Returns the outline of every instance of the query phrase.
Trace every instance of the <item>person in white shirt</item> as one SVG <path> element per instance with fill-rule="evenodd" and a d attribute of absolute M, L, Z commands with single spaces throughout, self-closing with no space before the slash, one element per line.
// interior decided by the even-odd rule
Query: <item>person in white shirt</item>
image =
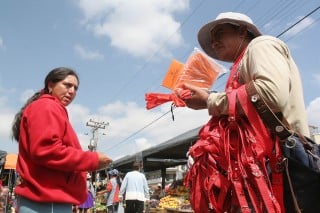
<path fill-rule="evenodd" d="M 126 204 L 125 213 L 143 213 L 144 207 L 144 201 L 148 202 L 150 198 L 148 185 L 147 182 L 146 178 L 144 174 L 140 172 L 140 164 L 136 162 L 133 165 L 133 171 L 127 173 L 124 178 L 122 183 L 121 186 L 119 194 L 119 200 L 120 202 L 124 200 Z"/>

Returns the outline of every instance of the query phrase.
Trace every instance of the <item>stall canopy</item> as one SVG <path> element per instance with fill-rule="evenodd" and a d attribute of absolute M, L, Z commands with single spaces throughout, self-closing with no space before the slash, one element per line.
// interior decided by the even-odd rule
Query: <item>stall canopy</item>
<path fill-rule="evenodd" d="M 142 151 L 140 154 L 142 157 L 144 171 L 146 172 L 158 170 L 163 170 L 163 169 L 180 165 L 186 164 L 187 160 L 186 154 L 191 146 L 198 138 L 199 131 L 201 127 L 199 127 L 182 134 L 165 142 L 158 145 Z M 123 172 L 127 172 L 132 170 L 132 164 L 137 160 L 136 155 L 126 156 L 114 161 L 111 166 Z"/>
<path fill-rule="evenodd" d="M 7 154 L 6 157 L 5 166 L 4 164 L 4 169 L 16 169 L 16 166 L 18 155 L 13 153 L 9 153 L 11 154 Z"/>

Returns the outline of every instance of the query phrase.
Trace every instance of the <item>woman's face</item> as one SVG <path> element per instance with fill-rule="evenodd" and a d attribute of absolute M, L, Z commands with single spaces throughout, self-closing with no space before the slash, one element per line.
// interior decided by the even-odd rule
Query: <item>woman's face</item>
<path fill-rule="evenodd" d="M 231 62 L 234 60 L 240 45 L 242 39 L 238 30 L 234 29 L 230 24 L 221 24 L 223 25 L 219 25 L 211 32 L 212 42 L 212 47 L 215 51 L 219 60 Z"/>
<path fill-rule="evenodd" d="M 56 83 L 49 83 L 48 87 L 49 89 L 49 93 L 54 96 L 57 97 L 64 106 L 68 106 L 73 100 L 75 98 L 78 87 L 78 82 L 77 78 L 73 75 L 68 75 L 65 79 Z"/>

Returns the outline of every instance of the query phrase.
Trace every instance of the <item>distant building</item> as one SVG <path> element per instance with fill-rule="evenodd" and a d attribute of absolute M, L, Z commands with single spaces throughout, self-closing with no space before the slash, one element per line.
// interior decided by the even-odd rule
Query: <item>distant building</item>
<path fill-rule="evenodd" d="M 168 184 L 169 184 L 176 180 L 180 180 L 183 179 L 183 175 L 186 171 L 186 166 L 184 165 L 179 165 L 179 166 L 168 168 L 166 170 L 166 174 L 165 183 Z M 146 175 L 148 182 L 149 185 L 155 185 L 159 183 L 162 183 L 162 179 L 160 170 L 155 170 L 157 171 L 147 172 Z"/>

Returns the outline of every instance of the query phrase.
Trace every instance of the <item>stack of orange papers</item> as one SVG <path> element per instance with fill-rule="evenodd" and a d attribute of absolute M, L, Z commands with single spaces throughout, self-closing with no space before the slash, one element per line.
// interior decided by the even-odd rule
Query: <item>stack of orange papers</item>
<path fill-rule="evenodd" d="M 178 88 L 182 88 L 184 83 L 186 83 L 206 89 L 210 89 L 217 78 L 223 71 L 224 73 L 224 68 L 220 65 L 213 59 L 208 56 L 202 52 L 198 49 L 195 49 L 188 59 L 185 64 L 182 63 L 174 59 L 171 64 L 167 72 L 167 73 L 162 82 L 162 86 L 171 89 L 169 90 L 174 90 Z"/>
<path fill-rule="evenodd" d="M 183 87 L 183 84 L 187 83 L 201 88 L 209 90 L 219 75 L 226 71 L 225 69 L 214 60 L 198 49 L 195 49 L 188 59 L 185 64 L 182 63 L 177 60 L 173 59 L 171 64 L 162 82 L 162 86 L 166 87 L 172 91 L 172 94 L 148 93 L 144 96 L 147 103 L 146 108 L 150 109 L 169 101 L 173 101 L 174 105 L 177 107 L 181 107 L 185 106 L 184 100 L 191 98 L 191 91 L 187 90 Z"/>

